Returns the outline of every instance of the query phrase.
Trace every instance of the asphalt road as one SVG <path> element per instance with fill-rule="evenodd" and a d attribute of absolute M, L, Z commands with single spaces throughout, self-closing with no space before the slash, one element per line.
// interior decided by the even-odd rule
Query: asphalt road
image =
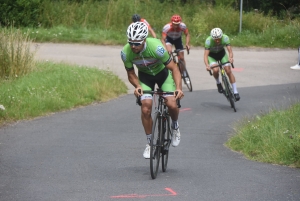
<path fill-rule="evenodd" d="M 132 200 L 237 201 L 296 201 L 300 201 L 300 169 L 250 161 L 241 155 L 226 148 L 224 144 L 232 132 L 235 124 L 249 116 L 260 115 L 272 108 L 283 108 L 300 99 L 300 71 L 290 69 L 297 61 L 297 50 L 253 49 L 233 48 L 235 56 L 235 74 L 241 98 L 236 104 L 237 112 L 233 112 L 225 98 L 217 92 L 214 80 L 203 68 L 203 48 L 194 48 L 186 58 L 194 89 L 191 93 L 184 87 L 185 96 L 183 100 L 179 119 L 182 138 L 180 145 L 175 148 L 171 147 L 167 173 L 160 172 L 155 180 L 150 179 L 149 160 L 145 160 L 142 156 L 146 141 L 140 119 L 140 111 L 132 94 L 132 87 L 128 84 L 125 71 L 119 55 L 121 47 L 109 47 L 86 45 L 56 44 L 39 44 L 37 55 L 38 59 L 45 60 L 61 61 L 99 68 L 112 70 L 129 85 L 129 94 L 104 103 L 96 104 L 27 121 L 22 121 L 0 129 L 0 201 L 35 201 Z"/>

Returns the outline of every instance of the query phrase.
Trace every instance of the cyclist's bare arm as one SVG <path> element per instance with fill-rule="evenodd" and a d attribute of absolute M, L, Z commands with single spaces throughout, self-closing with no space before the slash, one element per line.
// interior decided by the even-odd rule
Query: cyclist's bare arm
<path fill-rule="evenodd" d="M 229 58 L 229 62 L 232 63 L 233 63 L 234 59 L 233 61 L 233 53 L 232 49 L 230 45 L 228 45 L 226 46 L 229 56 L 228 54 Z"/>
<path fill-rule="evenodd" d="M 136 74 L 135 73 L 134 69 L 132 67 L 132 70 L 127 70 L 128 79 L 131 84 L 135 87 L 135 91 L 134 92 L 135 96 L 139 96 L 141 95 L 140 90 L 141 92 L 141 87 L 139 83 L 139 80 Z"/>
<path fill-rule="evenodd" d="M 165 43 L 166 37 L 167 35 L 163 33 L 162 32 L 162 36 L 161 41 L 165 48 L 166 49 L 167 49 L 166 42 Z"/>
<path fill-rule="evenodd" d="M 190 35 L 188 31 L 185 35 L 186 35 L 186 47 L 189 51 L 190 49 Z"/>
<path fill-rule="evenodd" d="M 211 69 L 208 62 L 208 58 L 210 51 L 211 50 L 206 50 L 205 48 L 204 55 L 204 61 L 206 68 L 207 71 L 210 71 Z"/>
<path fill-rule="evenodd" d="M 176 91 L 178 92 L 175 98 L 178 99 L 176 98 L 180 99 L 183 98 L 184 94 L 183 94 L 182 90 L 181 75 L 179 70 L 176 64 L 172 61 L 167 65 L 165 66 L 171 71 L 172 71 L 173 78 L 175 82 L 176 87 Z"/>
<path fill-rule="evenodd" d="M 150 27 L 149 26 L 149 30 L 151 34 L 154 38 L 156 38 L 156 34 L 152 28 Z"/>

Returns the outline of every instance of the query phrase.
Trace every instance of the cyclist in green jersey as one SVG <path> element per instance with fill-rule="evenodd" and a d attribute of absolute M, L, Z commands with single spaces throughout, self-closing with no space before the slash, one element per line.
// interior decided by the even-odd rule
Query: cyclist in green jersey
<path fill-rule="evenodd" d="M 147 138 L 146 148 L 143 154 L 144 158 L 150 158 L 150 146 L 149 146 L 152 133 L 152 119 L 151 115 L 152 107 L 152 94 L 143 94 L 143 90 L 155 90 L 155 84 L 164 91 L 174 91 L 174 95 L 165 96 L 167 100 L 166 102 L 172 121 L 172 130 L 173 128 L 172 143 L 173 146 L 178 146 L 180 142 L 180 134 L 178 121 L 179 109 L 176 103 L 176 99 L 181 99 L 184 95 L 181 89 L 181 76 L 177 67 L 159 39 L 153 38 L 147 38 L 148 34 L 148 28 L 146 24 L 142 22 L 137 22 L 130 24 L 127 30 L 128 43 L 123 48 L 121 52 L 121 57 L 126 69 L 129 81 L 135 88 L 134 93 L 136 97 L 140 96 L 142 104 L 141 109 L 141 119 Z M 136 74 L 134 68 L 134 64 L 138 70 L 138 77 Z"/>
<path fill-rule="evenodd" d="M 210 35 L 205 42 L 204 61 L 206 68 L 207 71 L 211 71 L 211 67 L 217 66 L 217 61 L 220 60 L 227 74 L 232 85 L 233 91 L 234 89 L 234 94 L 236 101 L 240 100 L 240 96 L 237 90 L 235 78 L 231 70 L 231 64 L 229 63 L 233 63 L 233 54 L 232 49 L 230 45 L 230 40 L 228 36 L 224 34 L 220 28 L 213 28 Z M 221 83 L 219 79 L 219 68 L 212 68 L 213 72 L 213 75 L 216 81 L 219 93 L 223 93 L 223 89 Z M 225 45 L 229 55 L 229 59 L 224 47 Z"/>

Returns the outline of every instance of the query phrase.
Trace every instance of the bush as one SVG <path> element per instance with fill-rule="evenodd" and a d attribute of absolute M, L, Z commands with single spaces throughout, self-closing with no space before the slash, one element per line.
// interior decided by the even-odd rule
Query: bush
<path fill-rule="evenodd" d="M 13 22 L 14 26 L 37 26 L 38 24 L 38 19 L 40 11 L 40 5 L 42 0 L 2 0 L 0 3 L 0 21 L 1 25 L 8 26 L 12 24 Z"/>

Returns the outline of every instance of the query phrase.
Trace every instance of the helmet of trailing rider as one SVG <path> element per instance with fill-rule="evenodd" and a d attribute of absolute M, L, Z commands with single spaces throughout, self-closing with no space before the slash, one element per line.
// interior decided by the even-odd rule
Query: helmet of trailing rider
<path fill-rule="evenodd" d="M 222 30 L 219 28 L 215 28 L 213 29 L 212 29 L 210 34 L 213 39 L 218 39 L 222 38 L 223 34 Z"/>
<path fill-rule="evenodd" d="M 140 15 L 136 14 L 135 13 L 132 17 L 132 22 L 136 22 L 141 20 L 141 19 Z"/>
<path fill-rule="evenodd" d="M 176 14 L 171 17 L 171 22 L 175 24 L 180 24 L 182 20 L 180 16 Z"/>
<path fill-rule="evenodd" d="M 147 38 L 148 34 L 148 28 L 146 24 L 142 22 L 136 22 L 131 24 L 130 24 L 127 30 L 127 34 L 128 40 L 143 40 Z"/>

